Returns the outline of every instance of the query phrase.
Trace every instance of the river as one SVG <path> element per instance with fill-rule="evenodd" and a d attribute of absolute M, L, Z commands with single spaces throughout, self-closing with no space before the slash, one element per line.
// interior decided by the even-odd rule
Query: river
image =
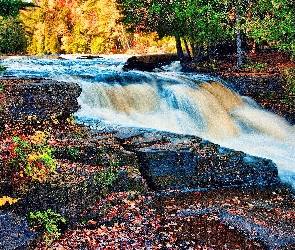
<path fill-rule="evenodd" d="M 4 75 L 12 75 L 20 77 L 42 77 L 61 81 L 78 83 L 82 88 L 82 93 L 78 99 L 81 109 L 74 115 L 77 121 L 92 125 L 101 130 L 120 126 L 153 129 L 178 133 L 195 135 L 219 144 L 223 146 L 273 160 L 278 166 L 279 176 L 282 181 L 291 184 L 295 189 L 295 127 L 279 116 L 264 110 L 252 100 L 246 97 L 240 96 L 234 91 L 223 80 L 205 74 L 187 73 L 178 72 L 180 67 L 177 62 L 165 67 L 163 71 L 156 72 L 126 71 L 121 70 L 128 57 L 124 56 L 107 56 L 90 60 L 78 59 L 73 56 L 64 56 L 64 59 L 24 58 L 13 58 L 2 60 L 2 64 L 8 68 Z"/>

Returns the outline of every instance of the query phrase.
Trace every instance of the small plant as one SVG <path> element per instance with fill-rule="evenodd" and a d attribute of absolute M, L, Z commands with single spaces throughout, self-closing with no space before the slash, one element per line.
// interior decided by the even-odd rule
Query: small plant
<path fill-rule="evenodd" d="M 107 153 L 106 152 L 104 148 L 99 148 L 98 153 L 97 151 L 97 156 L 100 158 L 104 157 Z"/>
<path fill-rule="evenodd" d="M 294 96 L 295 92 L 295 68 L 286 68 L 283 73 L 283 83 L 287 89 L 287 91 L 291 92 Z"/>
<path fill-rule="evenodd" d="M 119 161 L 115 159 L 112 159 L 108 167 L 98 173 L 94 178 L 97 184 L 102 186 L 107 187 L 113 183 L 118 177 L 118 171 Z"/>
<path fill-rule="evenodd" d="M 80 153 L 79 149 L 75 148 L 69 148 L 68 147 L 67 152 L 72 159 L 73 161 L 74 159 L 74 161 L 79 159 L 80 157 Z"/>
<path fill-rule="evenodd" d="M 5 71 L 7 68 L 7 67 L 0 65 L 0 73 Z"/>
<path fill-rule="evenodd" d="M 52 157 L 51 148 L 44 145 L 44 137 L 39 135 L 30 138 L 30 142 L 25 141 L 18 137 L 14 137 L 13 140 L 17 145 L 14 150 L 16 154 L 16 158 L 11 160 L 9 164 L 16 165 L 21 168 L 20 174 L 25 174 L 29 177 L 40 182 L 44 182 L 51 172 L 52 174 L 55 170 L 57 163 Z"/>
<path fill-rule="evenodd" d="M 69 117 L 65 120 L 72 125 L 75 125 L 76 123 L 75 118 L 72 116 Z"/>
<path fill-rule="evenodd" d="M 4 162 L 4 170 L 12 176 L 12 183 L 16 185 L 20 185 L 24 182 L 35 181 L 41 182 L 45 182 L 48 177 L 53 173 L 55 173 L 57 162 L 53 157 L 52 151 L 51 147 L 46 145 L 47 138 L 47 134 L 38 130 L 34 135 L 28 137 L 22 136 L 16 136 L 12 138 L 12 142 L 5 148 L 8 152 L 7 156 L 0 159 Z"/>
<path fill-rule="evenodd" d="M 243 68 L 253 70 L 251 71 L 258 72 L 262 72 L 266 70 L 268 65 L 267 64 L 267 63 L 256 62 L 254 63 L 247 63 L 243 64 Z"/>
<path fill-rule="evenodd" d="M 38 211 L 36 213 L 30 212 L 29 217 L 30 221 L 30 225 L 35 228 L 43 230 L 45 233 L 45 240 L 47 245 L 48 245 L 54 240 L 59 238 L 60 234 L 61 234 L 60 229 L 61 224 L 62 224 L 66 223 L 66 219 L 62 217 L 61 216 L 60 214 L 56 213 L 50 209 L 45 210 L 44 212 Z"/>
<path fill-rule="evenodd" d="M 3 92 L 3 85 L 4 84 L 0 83 L 0 96 Z M 1 110 L 2 112 L 3 108 L 0 104 L 0 112 Z M 1 74 L 1 69 L 0 72 Z M 1 68 L 1 64 L 0 66 Z"/>

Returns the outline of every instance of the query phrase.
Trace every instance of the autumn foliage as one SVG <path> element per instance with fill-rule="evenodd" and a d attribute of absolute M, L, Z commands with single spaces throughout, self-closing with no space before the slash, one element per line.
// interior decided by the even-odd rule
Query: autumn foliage
<path fill-rule="evenodd" d="M 120 21 L 121 16 L 116 7 L 115 1 L 100 0 L 96 1 L 90 0 L 86 1 L 72 0 L 41 0 L 34 3 L 39 7 L 22 12 L 21 17 L 26 27 L 29 41 L 28 52 L 33 54 L 84 53 L 90 53 L 94 54 L 101 53 L 112 53 L 125 52 L 135 47 L 140 43 L 144 47 L 154 46 L 161 47 L 161 41 L 157 43 L 158 37 L 154 33 L 149 37 L 145 37 L 145 39 L 138 39 L 138 35 L 127 33 L 123 25 Z"/>
<path fill-rule="evenodd" d="M 36 131 L 34 135 L 30 136 L 21 135 L 15 136 L 11 138 L 7 138 L 1 148 L 0 160 L 4 164 L 2 174 L 7 178 L 11 178 L 12 184 L 20 187 L 23 183 L 30 182 L 45 182 L 48 177 L 53 173 L 55 173 L 57 162 L 53 157 L 51 148 L 45 144 L 46 142 L 46 132 Z"/>

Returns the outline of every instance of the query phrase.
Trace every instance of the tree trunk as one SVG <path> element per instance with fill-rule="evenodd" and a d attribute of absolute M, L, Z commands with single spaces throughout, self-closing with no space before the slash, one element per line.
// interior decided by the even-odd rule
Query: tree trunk
<path fill-rule="evenodd" d="M 184 38 L 183 39 L 185 45 L 186 51 L 188 55 L 188 59 L 191 60 L 192 56 L 191 58 L 191 53 L 189 48 L 187 40 Z"/>
<path fill-rule="evenodd" d="M 240 22 L 240 6 L 238 2 L 237 1 L 235 8 L 235 13 L 236 25 L 235 29 L 236 37 L 237 55 L 237 68 L 238 70 L 241 69 L 242 65 L 242 60 L 243 60 L 242 56 L 243 56 L 241 35 Z"/>
<path fill-rule="evenodd" d="M 184 57 L 184 54 L 182 49 L 180 36 L 176 35 L 175 36 L 176 44 L 177 54 L 180 61 L 183 61 Z"/>

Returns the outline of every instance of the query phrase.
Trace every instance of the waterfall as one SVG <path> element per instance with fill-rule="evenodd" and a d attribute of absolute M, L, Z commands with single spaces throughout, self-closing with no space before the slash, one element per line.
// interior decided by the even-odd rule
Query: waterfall
<path fill-rule="evenodd" d="M 162 130 L 185 134 L 191 134 L 203 137 L 212 140 L 239 136 L 243 134 L 260 133 L 282 140 L 286 140 L 294 137 L 293 128 L 283 118 L 259 108 L 251 106 L 242 100 L 243 98 L 215 79 L 208 78 L 196 79 L 187 75 L 174 74 L 168 73 L 149 73 L 135 72 L 123 73 L 111 78 L 108 76 L 100 76 L 99 81 L 85 82 L 81 83 L 83 91 L 79 99 L 82 108 L 77 114 L 78 117 L 85 117 L 126 126 L 137 126 Z"/>
<path fill-rule="evenodd" d="M 259 107 L 254 101 L 250 101 L 230 89 L 221 81 L 209 77 L 192 75 L 184 75 L 177 73 L 152 73 L 131 72 L 127 74 L 135 74 L 137 81 L 126 81 L 125 72 L 121 76 L 121 80 L 116 82 L 102 82 L 82 83 L 83 92 L 80 98 L 81 110 L 76 114 L 82 120 L 87 117 L 102 121 L 106 124 L 116 124 L 127 126 L 148 128 L 198 136 L 227 147 L 243 151 L 250 154 L 271 159 L 278 165 L 279 175 L 282 180 L 295 186 L 295 129 L 285 119 L 271 112 L 266 111 Z"/>
<path fill-rule="evenodd" d="M 4 60 L 8 67 L 6 74 L 21 76 L 47 77 L 57 80 L 76 82 L 82 87 L 82 93 L 78 100 L 82 108 L 75 115 L 80 122 L 95 124 L 101 128 L 111 126 L 126 126 L 175 132 L 175 133 L 195 135 L 227 147 L 254 155 L 271 159 L 277 164 L 281 180 L 290 183 L 295 189 L 295 129 L 283 118 L 259 107 L 253 100 L 239 95 L 227 86 L 225 82 L 217 78 L 199 74 L 185 74 L 173 71 L 178 69 L 177 64 L 165 68 L 168 72 L 153 72 L 149 73 L 136 71 L 125 72 L 121 69 L 126 58 L 104 58 L 92 60 L 40 60 L 34 59 Z"/>

